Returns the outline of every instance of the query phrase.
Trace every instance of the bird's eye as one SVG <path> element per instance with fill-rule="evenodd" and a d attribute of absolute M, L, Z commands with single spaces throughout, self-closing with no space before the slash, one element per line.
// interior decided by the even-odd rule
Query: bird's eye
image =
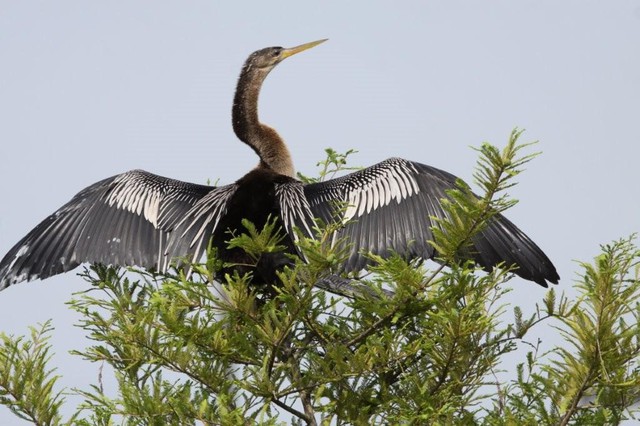
<path fill-rule="evenodd" d="M 282 48 L 274 48 L 272 52 L 272 56 L 276 57 L 280 55 L 282 50 Z"/>

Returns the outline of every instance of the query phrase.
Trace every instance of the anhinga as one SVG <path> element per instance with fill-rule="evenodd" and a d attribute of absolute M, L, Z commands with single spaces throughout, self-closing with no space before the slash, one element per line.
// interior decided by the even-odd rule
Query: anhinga
<path fill-rule="evenodd" d="M 247 219 L 260 228 L 271 217 L 277 218 L 286 235 L 288 249 L 294 253 L 294 227 L 311 236 L 315 217 L 328 223 L 337 220 L 344 225 L 337 231 L 336 240 L 346 240 L 352 245 L 343 266 L 344 271 L 359 271 L 370 263 L 367 252 L 385 256 L 395 253 L 411 258 L 434 258 L 434 249 L 427 241 L 432 238 L 430 217 L 444 217 L 440 200 L 446 197 L 445 191 L 456 187 L 456 177 L 446 172 L 415 162 L 394 158 L 339 178 L 318 183 L 304 184 L 294 178 L 294 167 L 286 145 L 274 129 L 260 123 L 258 116 L 258 98 L 262 83 L 271 70 L 284 59 L 324 42 L 320 40 L 292 48 L 272 47 L 259 50 L 251 54 L 242 68 L 233 105 L 233 128 L 239 139 L 251 147 L 261 159 L 257 167 L 231 185 L 215 187 L 183 182 L 159 176 L 140 170 L 134 170 L 105 179 L 86 188 L 32 230 L 7 253 L 0 263 L 0 290 L 18 282 L 46 278 L 72 269 L 85 262 L 124 266 L 133 265 L 163 271 L 172 259 L 185 258 L 199 260 L 211 240 L 222 261 L 245 264 L 242 249 L 228 249 L 229 231 L 242 230 L 241 219 Z M 536 244 L 507 219 L 498 214 L 473 240 L 472 252 L 475 261 L 487 270 L 503 262 L 507 265 L 515 265 L 517 275 L 546 287 L 548 281 L 556 284 L 559 277 L 552 263 Z M 256 284 L 274 282 L 275 271 L 287 258 L 266 258 L 253 272 Z M 339 203 L 347 207 L 338 210 Z"/>

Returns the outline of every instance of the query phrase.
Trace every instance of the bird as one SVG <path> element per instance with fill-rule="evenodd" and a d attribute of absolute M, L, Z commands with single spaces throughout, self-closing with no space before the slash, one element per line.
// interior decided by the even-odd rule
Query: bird
<path fill-rule="evenodd" d="M 387 258 L 395 253 L 409 259 L 433 259 L 438 255 L 431 244 L 433 219 L 446 217 L 441 203 L 449 190 L 456 188 L 457 176 L 427 165 L 399 158 L 392 158 L 337 178 L 315 183 L 303 183 L 295 178 L 292 158 L 286 144 L 276 130 L 260 122 L 258 112 L 259 95 L 266 77 L 283 60 L 327 41 L 323 39 L 290 48 L 270 47 L 254 51 L 244 63 L 238 81 L 232 108 L 232 126 L 238 139 L 253 149 L 259 158 L 258 165 L 235 182 L 227 185 L 213 186 L 185 182 L 138 170 L 127 171 L 90 185 L 45 219 L 9 250 L 0 262 L 0 290 L 20 282 L 46 278 L 69 271 L 84 263 L 137 267 L 165 272 L 175 258 L 196 261 L 204 256 L 209 244 L 216 248 L 218 257 L 227 265 L 234 265 L 240 273 L 251 272 L 254 285 L 272 285 L 277 279 L 277 271 L 290 261 L 290 253 L 296 254 L 295 241 L 299 232 L 313 238 L 316 220 L 336 224 L 332 241 L 348 241 L 345 256 L 339 266 L 340 271 L 347 273 L 365 270 L 374 262 L 371 254 Z M 514 266 L 513 273 L 545 287 L 550 283 L 558 283 L 559 276 L 552 262 L 532 240 L 502 214 L 496 214 L 474 238 L 469 252 L 478 265 L 488 270 L 499 265 Z M 243 218 L 260 228 L 274 217 L 284 236 L 285 254 L 263 256 L 256 266 L 247 266 L 247 255 L 242 249 L 228 246 L 229 237 L 243 231 Z"/>

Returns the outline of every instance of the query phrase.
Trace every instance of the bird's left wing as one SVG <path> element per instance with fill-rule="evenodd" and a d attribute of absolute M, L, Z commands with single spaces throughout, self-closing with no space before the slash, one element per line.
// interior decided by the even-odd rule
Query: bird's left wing
<path fill-rule="evenodd" d="M 196 203 L 193 207 L 183 214 L 181 218 L 175 225 L 168 246 L 168 252 L 180 252 L 189 253 L 187 261 L 194 262 L 198 262 L 206 250 L 211 239 L 217 231 L 222 232 L 226 231 L 226 229 L 219 230 L 219 225 L 226 213 L 230 201 L 238 188 L 236 184 L 232 184 L 217 188 L 209 193 Z"/>
<path fill-rule="evenodd" d="M 218 188 L 184 182 L 159 176 L 140 170 L 133 170 L 100 181 L 82 190 L 70 201 L 40 223 L 12 248 L 0 262 L 0 289 L 19 282 L 40 279 L 68 271 L 85 262 L 91 262 L 123 266 L 135 265 L 147 268 L 163 269 L 167 259 L 178 256 L 185 256 L 188 249 L 183 245 L 173 245 L 173 251 L 167 252 L 167 240 L 173 228 L 198 201 Z"/>

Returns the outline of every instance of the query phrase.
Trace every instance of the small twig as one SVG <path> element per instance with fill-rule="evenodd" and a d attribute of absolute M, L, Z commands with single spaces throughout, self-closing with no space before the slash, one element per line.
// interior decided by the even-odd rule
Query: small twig
<path fill-rule="evenodd" d="M 353 299 L 358 298 L 379 298 L 380 296 L 377 291 L 364 284 L 333 274 L 322 278 L 315 283 L 315 287 L 339 295 Z M 381 289 L 381 291 L 386 297 L 390 298 L 394 297 L 395 293 L 388 290 Z"/>
<path fill-rule="evenodd" d="M 305 419 L 306 421 L 306 415 L 302 412 L 293 408 L 277 399 L 275 395 L 272 395 L 271 402 L 272 402 L 277 406 L 288 412 L 293 415 L 301 419 Z"/>

